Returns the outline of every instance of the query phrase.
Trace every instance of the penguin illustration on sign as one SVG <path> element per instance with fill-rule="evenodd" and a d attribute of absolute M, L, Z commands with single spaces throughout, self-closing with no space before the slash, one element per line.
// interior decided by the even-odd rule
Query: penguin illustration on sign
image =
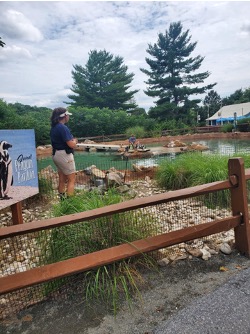
<path fill-rule="evenodd" d="M 12 162 L 11 158 L 9 154 L 8 149 L 12 147 L 12 145 L 6 141 L 0 141 L 0 200 L 12 199 L 8 196 L 8 192 L 10 188 L 10 187 L 13 183 Z"/>

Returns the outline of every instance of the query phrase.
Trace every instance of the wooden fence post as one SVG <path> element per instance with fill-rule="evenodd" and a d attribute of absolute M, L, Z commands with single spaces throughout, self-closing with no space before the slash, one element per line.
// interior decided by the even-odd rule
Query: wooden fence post
<path fill-rule="evenodd" d="M 18 202 L 18 203 L 11 205 L 12 216 L 12 220 L 14 225 L 23 224 L 22 209 L 22 202 Z"/>
<path fill-rule="evenodd" d="M 231 158 L 228 162 L 228 167 L 229 179 L 234 186 L 231 190 L 231 202 L 232 212 L 233 216 L 239 214 L 242 216 L 242 220 L 241 224 L 234 229 L 235 233 L 235 246 L 238 251 L 246 256 L 250 257 L 250 229 L 248 209 L 248 202 L 246 180 L 245 176 L 244 161 L 242 158 Z M 235 176 L 237 181 L 235 183 Z"/>

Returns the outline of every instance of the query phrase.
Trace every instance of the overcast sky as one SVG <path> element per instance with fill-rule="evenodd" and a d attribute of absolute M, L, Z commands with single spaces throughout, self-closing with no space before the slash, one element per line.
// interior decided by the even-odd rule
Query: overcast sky
<path fill-rule="evenodd" d="M 17 102 L 34 106 L 42 106 L 52 108 L 59 106 L 64 106 L 73 83 L 71 72 L 75 64 L 85 66 L 91 50 L 104 50 L 124 58 L 124 64 L 128 66 L 128 73 L 135 73 L 131 88 L 140 90 L 135 96 L 137 104 L 147 110 L 153 105 L 153 99 L 148 97 L 143 91 L 146 87 L 145 82 L 147 78 L 139 68 L 149 68 L 145 60 L 149 55 L 146 51 L 148 44 L 153 44 L 157 42 L 159 32 L 163 34 L 172 22 L 181 21 L 185 31 L 189 28 L 192 42 L 198 42 L 192 56 L 200 55 L 206 57 L 198 72 L 209 70 L 211 74 L 204 84 L 218 82 L 214 88 L 222 98 L 230 95 L 240 88 L 244 89 L 250 87 L 250 1 L 113 1 L 21 1 L 17 2 L 7 1 L 0 1 L 0 36 L 6 44 L 5 48 L 0 48 L 0 98 L 9 103 Z"/>

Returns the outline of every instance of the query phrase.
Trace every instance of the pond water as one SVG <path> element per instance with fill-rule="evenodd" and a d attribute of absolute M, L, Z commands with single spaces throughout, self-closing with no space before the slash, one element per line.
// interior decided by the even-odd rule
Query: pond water
<path fill-rule="evenodd" d="M 152 158 L 146 159 L 139 159 L 134 160 L 130 159 L 124 159 L 116 152 L 89 152 L 85 151 L 81 152 L 77 151 L 75 154 L 76 170 L 82 170 L 92 165 L 98 166 L 97 167 L 102 170 L 107 170 L 111 167 L 115 167 L 115 168 L 120 170 L 131 169 L 133 164 L 148 166 L 157 165 L 163 160 L 169 159 L 174 159 L 177 155 L 183 153 L 170 153 L 163 155 L 157 155 Z M 201 153 L 204 154 L 213 154 L 226 155 L 230 156 L 236 153 L 245 152 L 250 152 L 250 141 L 245 139 L 246 140 L 238 139 L 209 139 L 205 140 L 197 140 L 196 143 L 200 143 L 209 147 L 209 150 Z M 47 166 L 50 165 L 55 169 L 53 162 L 51 157 L 46 157 L 38 160 L 38 171 Z M 153 145 L 147 145 L 147 148 L 149 148 L 153 151 L 154 147 L 160 147 L 167 143 L 167 140 L 166 143 L 162 142 L 156 143 L 151 144 Z M 185 144 L 186 143 L 194 142 L 192 141 L 185 140 Z"/>

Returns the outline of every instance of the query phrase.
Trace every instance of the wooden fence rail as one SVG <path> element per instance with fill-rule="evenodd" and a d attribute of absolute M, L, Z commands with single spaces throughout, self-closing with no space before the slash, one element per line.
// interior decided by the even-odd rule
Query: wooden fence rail
<path fill-rule="evenodd" d="M 250 170 L 244 169 L 244 162 L 242 158 L 231 158 L 228 163 L 228 180 L 215 182 L 198 186 L 164 193 L 145 198 L 141 198 L 88 211 L 70 215 L 33 222 L 26 224 L 16 225 L 0 229 L 0 240 L 20 235 L 90 220 L 136 209 L 207 194 L 223 190 L 230 189 L 231 197 L 232 216 L 222 219 L 155 236 L 140 240 L 135 241 L 77 257 L 59 262 L 32 269 L 0 278 L 0 294 L 6 293 L 76 273 L 84 271 L 144 253 L 178 244 L 184 242 L 214 234 L 234 228 L 236 248 L 244 255 L 250 256 L 250 228 L 248 212 L 247 190 L 246 181 L 250 179 Z"/>
<path fill-rule="evenodd" d="M 164 136 L 170 136 L 176 134 L 176 132 L 180 134 L 185 134 L 191 131 L 193 133 L 203 133 L 220 132 L 222 127 L 222 126 L 218 125 L 220 126 L 216 125 L 218 126 L 210 126 L 194 127 L 182 129 L 174 130 L 162 130 L 161 135 Z"/>
<path fill-rule="evenodd" d="M 162 130 L 161 135 L 164 136 L 170 136 L 176 134 L 176 132 L 180 134 L 185 134 L 191 131 L 191 132 L 196 133 L 205 133 L 216 132 L 220 132 L 222 127 L 219 125 L 215 126 L 212 126 L 194 127 L 182 129 L 172 130 Z M 124 134 L 106 135 L 104 134 L 100 136 L 84 137 L 78 138 L 79 141 L 90 140 L 97 142 L 105 142 L 123 140 L 129 139 L 128 138 L 126 134 Z"/>

